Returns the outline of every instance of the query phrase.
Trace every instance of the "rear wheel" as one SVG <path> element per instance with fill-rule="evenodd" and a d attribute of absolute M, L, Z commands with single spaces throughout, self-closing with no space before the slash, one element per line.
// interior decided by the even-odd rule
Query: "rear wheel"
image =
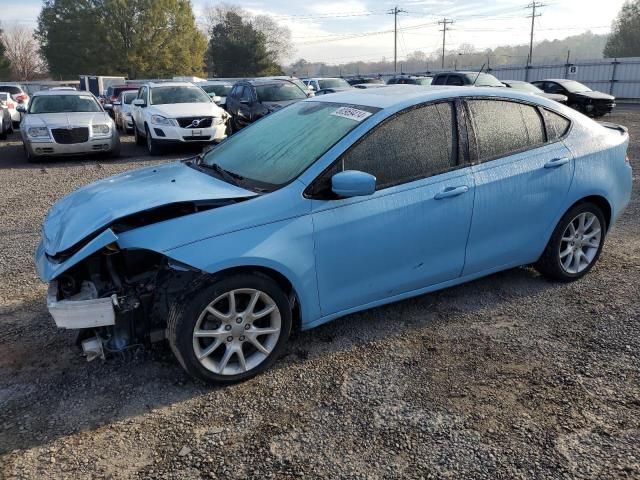
<path fill-rule="evenodd" d="M 167 326 L 167 334 L 171 347 L 184 369 L 191 375 L 207 382 L 228 383 L 244 380 L 258 374 L 272 365 L 282 351 L 289 337 L 292 323 L 291 309 L 287 296 L 271 278 L 258 274 L 239 274 L 205 285 L 199 284 L 189 289 L 181 299 L 172 305 Z"/>
<path fill-rule="evenodd" d="M 598 260 L 604 243 L 607 228 L 605 219 L 601 209 L 593 203 L 585 202 L 572 207 L 561 219 L 555 229 L 543 254 L 536 264 L 536 269 L 549 278 L 564 282 L 574 281 L 586 275 Z"/>
<path fill-rule="evenodd" d="M 7 135 L 9 132 L 8 126 L 5 125 L 3 121 L 1 124 L 0 122 L 0 140 L 4 140 L 7 139 Z"/>

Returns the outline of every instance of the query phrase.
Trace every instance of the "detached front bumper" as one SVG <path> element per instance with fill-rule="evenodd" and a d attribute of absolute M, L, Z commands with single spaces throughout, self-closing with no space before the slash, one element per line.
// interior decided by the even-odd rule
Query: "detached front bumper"
<path fill-rule="evenodd" d="M 47 297 L 47 307 L 55 322 L 58 328 L 71 329 L 76 329 L 93 328 L 115 324 L 115 314 L 114 305 L 117 299 L 115 294 L 108 298 L 97 298 L 73 300 L 58 300 L 58 281 L 52 281 L 49 285 Z"/>

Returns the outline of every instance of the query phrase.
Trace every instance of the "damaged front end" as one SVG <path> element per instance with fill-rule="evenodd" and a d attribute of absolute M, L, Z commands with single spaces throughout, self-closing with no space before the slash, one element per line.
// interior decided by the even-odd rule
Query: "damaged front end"
<path fill-rule="evenodd" d="M 105 356 L 105 352 L 121 352 L 133 346 L 144 345 L 163 340 L 169 304 L 200 272 L 187 266 L 175 262 L 160 253 L 144 250 L 120 250 L 116 243 L 111 243 L 88 256 L 50 282 L 47 299 L 47 306 L 58 328 L 79 330 L 78 340 L 88 360 Z"/>

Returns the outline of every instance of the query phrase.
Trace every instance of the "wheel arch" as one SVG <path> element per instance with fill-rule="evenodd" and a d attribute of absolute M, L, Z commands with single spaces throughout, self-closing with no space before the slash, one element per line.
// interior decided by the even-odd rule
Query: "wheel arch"
<path fill-rule="evenodd" d="M 608 199 L 601 195 L 592 195 L 586 196 L 576 201 L 567 208 L 563 214 L 565 213 L 575 206 L 579 204 L 586 203 L 592 203 L 599 207 L 602 211 L 605 217 L 606 227 L 607 232 L 610 228 L 611 224 L 612 212 L 612 208 L 611 204 Z"/>

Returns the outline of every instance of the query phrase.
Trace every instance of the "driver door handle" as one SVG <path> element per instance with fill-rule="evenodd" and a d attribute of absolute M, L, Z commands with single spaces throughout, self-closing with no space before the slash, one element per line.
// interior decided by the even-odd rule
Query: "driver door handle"
<path fill-rule="evenodd" d="M 466 185 L 461 185 L 463 186 L 448 187 L 443 190 L 435 195 L 434 199 L 439 200 L 441 199 L 454 197 L 465 193 L 469 191 L 469 187 Z"/>
<path fill-rule="evenodd" d="M 571 160 L 567 157 L 562 157 L 560 158 L 556 158 L 551 160 L 546 163 L 545 162 L 544 168 L 554 168 L 567 164 Z"/>

